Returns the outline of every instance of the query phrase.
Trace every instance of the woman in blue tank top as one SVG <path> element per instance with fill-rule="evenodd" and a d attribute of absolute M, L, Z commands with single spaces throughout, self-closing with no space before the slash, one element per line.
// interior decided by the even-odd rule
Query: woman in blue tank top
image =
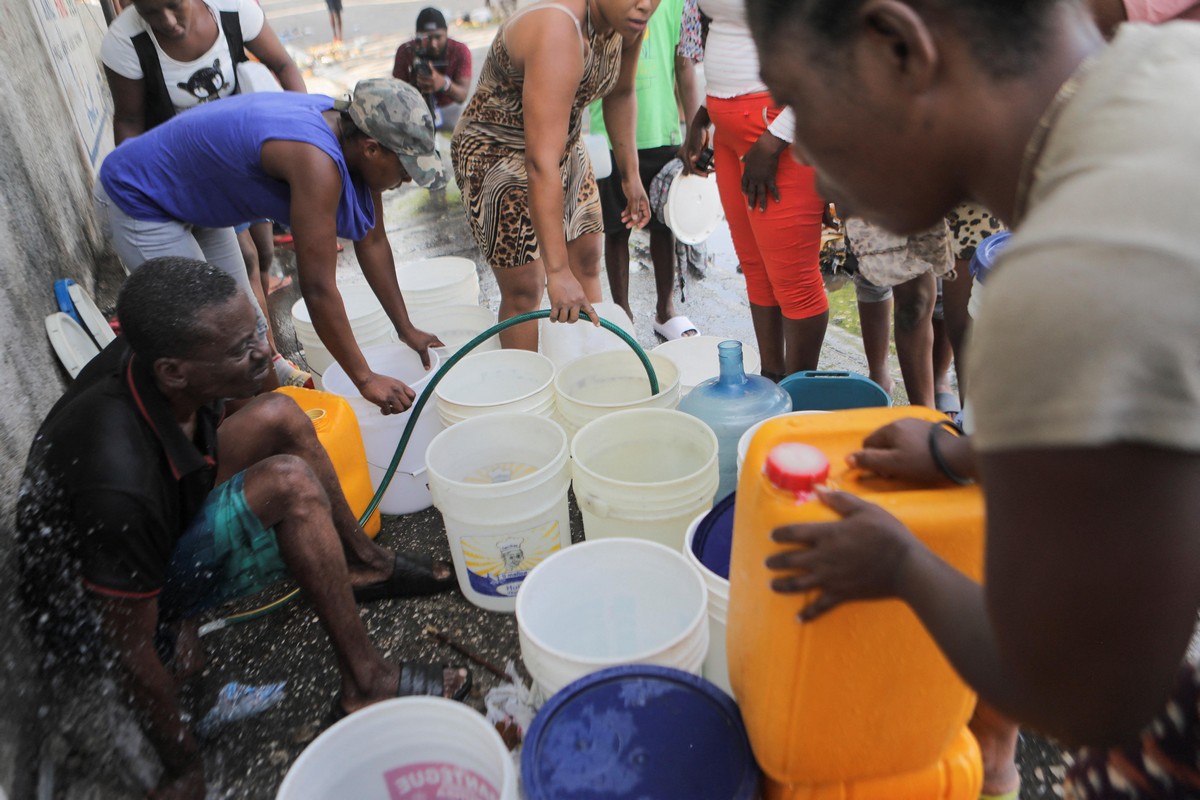
<path fill-rule="evenodd" d="M 277 93 L 236 96 L 198 107 L 120 145 L 104 160 L 95 192 L 98 211 L 118 254 L 131 270 L 154 257 L 172 255 L 204 259 L 231 273 L 245 268 L 231 227 L 246 219 L 271 218 L 292 226 L 300 288 L 321 341 L 367 399 L 380 406 L 383 414 L 400 413 L 413 402 L 414 392 L 400 381 L 371 371 L 354 339 L 335 281 L 337 237 L 352 239 L 361 269 L 402 339 L 429 365 L 428 347 L 442 345 L 438 338 L 414 327 L 408 315 L 396 278 L 394 259 L 382 220 L 382 193 L 412 180 L 425 187 L 444 182 L 442 162 L 435 148 L 433 121 L 422 96 L 406 83 L 391 78 L 360 81 L 348 103 L 319 95 Z"/>

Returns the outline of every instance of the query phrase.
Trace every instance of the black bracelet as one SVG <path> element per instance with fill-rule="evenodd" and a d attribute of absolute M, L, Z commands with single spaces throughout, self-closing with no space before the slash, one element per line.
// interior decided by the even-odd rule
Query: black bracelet
<path fill-rule="evenodd" d="M 928 445 L 931 456 L 935 464 L 943 475 L 952 482 L 960 486 L 965 486 L 973 484 L 974 480 L 959 475 L 950 468 L 941 453 L 936 441 L 939 430 L 945 428 L 953 432 L 955 436 L 961 435 L 960 429 L 947 419 L 931 425 L 928 440 Z"/>

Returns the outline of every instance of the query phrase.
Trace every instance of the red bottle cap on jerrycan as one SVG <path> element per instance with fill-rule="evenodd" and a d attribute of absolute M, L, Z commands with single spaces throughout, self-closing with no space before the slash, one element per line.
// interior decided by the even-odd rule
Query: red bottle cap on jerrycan
<path fill-rule="evenodd" d="M 822 451 L 810 445 L 798 443 L 786 443 L 775 446 L 768 454 L 764 469 L 766 475 L 773 485 L 782 490 L 798 495 L 809 494 L 828 477 L 830 466 L 828 459 Z"/>

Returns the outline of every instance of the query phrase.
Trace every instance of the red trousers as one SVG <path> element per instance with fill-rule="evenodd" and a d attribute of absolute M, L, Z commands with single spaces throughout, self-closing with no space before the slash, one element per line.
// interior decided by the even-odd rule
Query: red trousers
<path fill-rule="evenodd" d="M 781 110 L 771 106 L 768 92 L 729 98 L 707 97 L 707 109 L 715 127 L 714 150 L 716 175 L 722 203 L 745 278 L 749 300 L 754 305 L 780 307 L 782 314 L 789 319 L 806 319 L 829 310 L 819 265 L 820 241 L 825 201 L 816 193 L 813 169 L 797 163 L 787 151 L 780 155 L 776 183 L 782 201 L 777 203 L 770 197 L 766 211 L 750 210 L 742 190 L 742 158 Z"/>

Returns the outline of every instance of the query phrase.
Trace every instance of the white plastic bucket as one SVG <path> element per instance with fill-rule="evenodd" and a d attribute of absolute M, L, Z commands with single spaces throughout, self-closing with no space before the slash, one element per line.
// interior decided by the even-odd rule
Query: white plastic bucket
<path fill-rule="evenodd" d="M 575 324 L 554 323 L 542 318 L 539 322 L 539 339 L 540 351 L 554 362 L 555 366 L 560 368 L 575 359 L 588 354 L 613 350 L 627 350 L 628 346 L 617 334 L 603 327 L 598 328 L 588 320 L 581 319 Z M 631 335 L 635 336 L 633 323 L 621 307 L 611 302 L 593 303 L 593 308 L 602 319 L 610 321 Z"/>
<path fill-rule="evenodd" d="M 613 412 L 636 408 L 675 409 L 680 399 L 679 373 L 673 362 L 661 356 L 648 354 L 659 384 L 659 392 L 651 396 L 649 378 L 642 362 L 630 349 L 617 350 L 582 356 L 559 368 L 554 383 L 558 415 L 570 438 L 589 422 Z"/>
<path fill-rule="evenodd" d="M 438 415 L 443 425 L 448 427 L 469 418 L 501 412 L 522 412 L 550 418 L 555 408 L 553 381 L 555 370 L 551 361 L 541 354 L 523 350 L 499 350 L 465 357 L 448 372 L 435 388 Z"/>
<path fill-rule="evenodd" d="M 739 477 L 751 442 L 757 431 L 768 421 L 781 417 L 788 417 L 806 415 L 831 413 L 823 410 L 803 410 L 790 412 L 760 421 L 749 428 L 739 438 L 736 454 L 736 470 Z"/>
<path fill-rule="evenodd" d="M 706 618 L 707 590 L 701 576 L 678 551 L 653 542 L 618 538 L 575 545 L 549 558 L 529 574 L 517 599 L 516 610 L 521 655 L 535 686 L 548 697 L 578 678 L 611 666 L 640 663 L 672 667 L 699 675 L 709 645 Z"/>
<path fill-rule="evenodd" d="M 359 422 L 373 488 L 378 490 L 412 412 L 411 408 L 401 414 L 382 415 L 378 406 L 363 398 L 340 364 L 333 364 L 323 377 L 324 390 L 347 398 Z M 432 500 L 425 476 L 425 456 L 428 445 L 441 427 L 436 415 L 427 404 L 418 420 L 393 478 L 379 505 L 382 513 L 395 515 L 412 513 L 430 507 Z M 431 366 L 427 372 L 415 351 L 402 344 L 386 344 L 363 349 L 363 355 L 372 371 L 400 380 L 415 391 L 418 399 L 441 364 L 436 352 L 430 352 Z"/>
<path fill-rule="evenodd" d="M 496 315 L 488 309 L 479 305 L 449 305 L 437 308 L 418 307 L 410 310 L 410 317 L 416 327 L 437 335 L 446 347 L 436 349 L 444 362 L 471 340 L 496 324 Z M 471 352 L 475 354 L 501 349 L 498 336 L 493 336 L 476 346 Z"/>
<path fill-rule="evenodd" d="M 680 371 L 681 393 L 685 394 L 705 380 L 718 376 L 720 372 L 718 350 L 718 346 L 722 341 L 727 341 L 729 337 L 709 336 L 694 336 L 666 342 L 654 348 L 651 352 L 670 359 Z M 743 363 L 746 374 L 757 374 L 761 368 L 761 361 L 758 351 L 749 345 L 743 342 Z"/>
<path fill-rule="evenodd" d="M 683 555 L 702 577 L 707 589 L 707 610 L 709 637 L 709 647 L 702 668 L 702 676 L 732 696 L 727 660 L 726 636 L 729 598 L 729 581 L 711 570 L 701 562 L 693 550 L 693 539 L 700 524 L 712 510 L 708 510 L 697 515 L 688 527 L 683 548 Z"/>
<path fill-rule="evenodd" d="M 443 515 L 458 580 L 463 595 L 478 607 L 511 613 L 516 607 L 516 594 L 530 570 L 571 544 L 567 494 L 570 482 L 566 436 L 560 425 L 550 419 L 526 414 L 494 414 L 466 420 L 442 432 L 430 443 L 427 455 L 429 483 L 435 503 Z"/>
<path fill-rule="evenodd" d="M 587 424 L 576 436 L 571 447 L 574 490 L 587 538 L 633 537 L 661 543 L 678 553 L 688 525 L 699 512 L 711 507 L 719 480 L 717 436 L 702 420 L 679 411 L 663 409 L 637 409 L 613 413 Z"/>
<path fill-rule="evenodd" d="M 450 305 L 479 305 L 479 283 L 474 261 L 462 257 L 445 256 L 403 264 L 397 267 L 397 278 L 407 309 L 411 312 L 416 309 L 435 309 Z"/>
<path fill-rule="evenodd" d="M 360 349 L 388 343 L 393 340 L 394 329 L 381 304 L 369 286 L 363 285 L 337 286 L 354 338 Z M 323 376 L 334 363 L 334 359 L 319 337 L 304 299 L 299 299 L 292 307 L 293 325 L 298 342 L 304 351 L 306 362 L 316 375 Z"/>
<path fill-rule="evenodd" d="M 303 751 L 287 772 L 275 800 L 325 800 L 342 797 L 358 800 L 398 800 L 402 798 L 453 797 L 462 800 L 518 800 L 516 768 L 500 735 L 480 713 L 460 703 L 437 697 L 407 697 L 380 702 L 346 717 L 325 731 Z"/>

